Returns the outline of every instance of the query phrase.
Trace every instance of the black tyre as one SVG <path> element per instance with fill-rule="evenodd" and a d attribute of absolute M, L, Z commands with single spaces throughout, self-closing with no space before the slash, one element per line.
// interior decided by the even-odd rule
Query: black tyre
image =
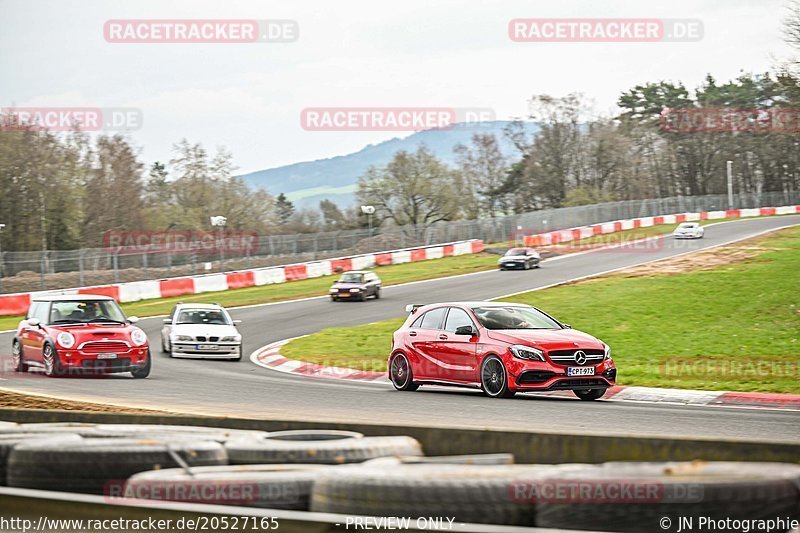
<path fill-rule="evenodd" d="M 167 467 L 172 468 L 180 466 L 173 457 L 174 453 L 190 466 L 225 465 L 228 459 L 221 443 L 209 441 L 191 441 L 187 439 L 168 440 L 111 438 L 73 439 L 55 438 L 19 444 L 13 448 L 8 459 L 8 485 L 15 487 L 112 495 L 121 489 L 120 483 L 135 473 Z"/>
<path fill-rule="evenodd" d="M 331 296 L 331 301 L 333 302 L 337 302 L 340 300 L 337 297 Z"/>
<path fill-rule="evenodd" d="M 381 295 L 381 289 L 379 288 L 377 288 L 374 295 L 375 299 L 380 299 Z"/>
<path fill-rule="evenodd" d="M 162 353 L 166 353 L 171 355 L 171 349 L 167 347 L 166 343 L 163 337 L 162 338 L 161 347 L 161 351 Z"/>
<path fill-rule="evenodd" d="M 659 527 L 664 523 L 676 526 L 680 518 L 692 517 L 696 525 L 700 516 L 714 521 L 737 520 L 753 521 L 773 519 L 777 516 L 799 518 L 798 497 L 800 489 L 800 465 L 792 464 L 745 462 L 697 462 L 659 463 L 616 462 L 576 469 L 558 476 L 557 483 L 567 486 L 578 483 L 598 489 L 611 486 L 624 487 L 627 494 L 640 495 L 639 501 L 619 497 L 617 501 L 594 501 L 580 498 L 569 501 L 543 501 L 536 504 L 537 526 L 544 528 L 562 528 L 628 532 L 655 531 L 669 528 Z M 765 528 L 758 531 L 771 531 Z"/>
<path fill-rule="evenodd" d="M 79 435 L 44 433 L 38 433 L 19 432 L 15 433 L 0 433 L 0 486 L 6 486 L 6 469 L 7 459 L 10 453 L 15 446 L 22 443 L 45 439 L 51 439 L 55 438 L 80 439 Z"/>
<path fill-rule="evenodd" d="M 600 389 L 577 390 L 573 390 L 573 393 L 580 399 L 586 401 L 591 401 L 596 400 L 600 398 L 605 395 L 607 388 L 598 388 Z"/>
<path fill-rule="evenodd" d="M 413 456 L 422 455 L 421 445 L 414 438 L 402 436 L 374 437 L 365 437 L 357 433 L 338 431 L 286 431 L 267 434 L 267 438 L 255 439 L 251 438 L 231 440 L 225 444 L 231 464 L 334 464 L 359 463 L 373 458 L 396 455 L 406 455 Z"/>
<path fill-rule="evenodd" d="M 411 368 L 410 363 L 404 354 L 398 352 L 391 360 L 389 371 L 389 376 L 395 389 L 401 391 L 414 391 L 418 389 L 420 385 L 413 381 L 413 372 Z"/>
<path fill-rule="evenodd" d="M 474 465 L 507 465 L 514 464 L 514 458 L 513 454 L 507 453 L 498 453 L 496 454 L 480 454 L 464 455 L 442 456 L 414 456 L 408 457 L 404 456 L 388 457 L 384 457 L 370 460 L 364 463 L 365 466 L 382 465 L 417 464 L 451 464 Z"/>
<path fill-rule="evenodd" d="M 515 391 L 508 390 L 508 374 L 502 361 L 499 357 L 493 355 L 486 358 L 481 365 L 481 387 L 486 395 L 493 398 L 511 398 L 515 395 Z"/>
<path fill-rule="evenodd" d="M 145 365 L 141 368 L 133 371 L 131 373 L 135 379 L 143 379 L 148 377 L 151 371 L 152 364 L 152 360 L 149 348 L 148 348 Z"/>
<path fill-rule="evenodd" d="M 311 490 L 314 480 L 324 470 L 337 467 L 322 465 L 253 465 L 193 467 L 190 474 L 182 469 L 157 470 L 136 474 L 126 482 L 124 492 L 126 498 L 150 499 L 221 505 L 232 505 L 276 509 L 308 510 Z M 208 494 L 207 487 L 218 487 L 229 490 L 211 491 L 211 499 L 203 493 Z"/>
<path fill-rule="evenodd" d="M 267 432 L 251 430 L 241 430 L 200 426 L 165 425 L 155 424 L 97 424 L 89 436 L 128 438 L 190 438 L 196 440 L 206 440 L 224 443 L 231 439 L 252 438 L 263 438 L 267 436 Z"/>
<path fill-rule="evenodd" d="M 43 348 L 43 357 L 45 370 L 45 374 L 49 377 L 59 377 L 64 375 L 64 371 L 61 364 L 60 359 L 54 347 L 48 341 Z"/>
<path fill-rule="evenodd" d="M 14 340 L 12 344 L 12 368 L 14 372 L 23 372 L 27 371 L 27 366 L 24 361 L 24 357 L 21 344 L 18 340 Z"/>
<path fill-rule="evenodd" d="M 546 475 L 553 475 L 567 467 L 544 465 L 475 465 L 453 464 L 401 464 L 397 465 L 364 465 L 358 468 L 334 469 L 322 473 L 312 489 L 311 511 L 351 515 L 416 517 L 447 517 L 458 522 L 535 526 L 535 503 L 526 498 L 516 498 L 512 489 L 515 483 L 529 483 Z"/>

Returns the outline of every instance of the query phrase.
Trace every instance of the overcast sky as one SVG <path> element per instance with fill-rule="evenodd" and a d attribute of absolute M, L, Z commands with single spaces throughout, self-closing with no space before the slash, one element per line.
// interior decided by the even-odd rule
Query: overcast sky
<path fill-rule="evenodd" d="M 723 81 L 737 76 L 741 71 L 764 72 L 789 53 L 781 38 L 780 22 L 785 12 L 782 0 L 519 0 L 446 0 L 361 1 L 175 0 L 0 0 L 0 106 L 131 107 L 142 109 L 144 126 L 130 135 L 147 161 L 168 160 L 172 144 L 184 136 L 212 148 L 222 144 L 232 151 L 240 173 L 347 153 L 398 135 L 390 132 L 312 132 L 301 129 L 299 112 L 306 107 L 408 106 L 492 108 L 499 119 L 525 116 L 530 95 L 582 92 L 594 100 L 598 111 L 611 111 L 620 92 L 638 83 L 662 80 L 682 81 L 691 88 L 699 84 L 708 72 Z M 511 43 L 506 28 L 512 18 L 698 18 L 704 22 L 704 40 L 686 43 Z M 103 23 L 110 19 L 177 19 L 296 19 L 301 37 L 291 44 L 112 44 L 103 39 Z"/>

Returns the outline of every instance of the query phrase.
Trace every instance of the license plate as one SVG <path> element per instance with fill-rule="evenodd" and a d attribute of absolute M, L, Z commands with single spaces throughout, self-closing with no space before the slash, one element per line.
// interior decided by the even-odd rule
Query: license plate
<path fill-rule="evenodd" d="M 584 376 L 595 375 L 595 367 L 569 367 L 567 370 L 567 376 Z"/>
<path fill-rule="evenodd" d="M 350 293 L 341 293 L 337 296 L 342 297 L 350 297 Z"/>
<path fill-rule="evenodd" d="M 195 347 L 199 350 L 207 350 L 212 351 L 220 349 L 218 345 L 213 345 L 207 344 L 205 345 L 198 345 Z"/>
<path fill-rule="evenodd" d="M 115 359 L 117 358 L 117 354 L 113 353 L 101 353 L 97 355 L 97 359 Z"/>

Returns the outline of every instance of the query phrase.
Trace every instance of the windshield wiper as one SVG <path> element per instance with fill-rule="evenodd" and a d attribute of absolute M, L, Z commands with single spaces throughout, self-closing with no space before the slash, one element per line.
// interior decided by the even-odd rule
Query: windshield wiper
<path fill-rule="evenodd" d="M 103 317 L 95 317 L 97 318 L 93 318 L 88 321 L 89 323 L 98 322 L 107 322 L 120 324 L 124 324 L 127 322 L 112 319 Z"/>
<path fill-rule="evenodd" d="M 69 323 L 78 324 L 84 324 L 85 322 L 80 320 L 68 319 L 58 319 L 60 320 L 51 321 L 50 324 L 65 324 Z"/>

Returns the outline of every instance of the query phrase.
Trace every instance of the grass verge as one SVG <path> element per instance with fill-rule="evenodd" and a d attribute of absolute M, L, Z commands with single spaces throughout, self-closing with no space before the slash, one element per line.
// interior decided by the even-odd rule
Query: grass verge
<path fill-rule="evenodd" d="M 176 302 L 219 303 L 227 307 L 231 307 L 276 302 L 328 294 L 328 289 L 335 276 L 324 277 L 285 283 L 169 298 L 147 300 L 120 304 L 127 315 L 143 317 L 167 314 Z M 381 267 L 378 270 L 385 286 L 495 269 L 498 255 L 482 253 Z M 582 251 L 582 245 L 602 245 L 671 233 L 677 225 L 669 224 L 623 231 L 613 234 L 595 236 L 565 245 L 541 248 L 557 255 Z M 2 316 L 0 320 L 0 331 L 14 329 L 23 316 Z M 491 244 L 491 248 L 509 247 L 512 243 Z M 721 222 L 726 220 L 703 221 L 703 223 Z"/>
<path fill-rule="evenodd" d="M 577 328 L 590 333 L 612 345 L 614 358 L 620 370 L 620 384 L 675 388 L 800 393 L 800 246 L 800 228 L 789 229 L 708 251 L 666 261 L 681 261 L 685 266 L 679 270 L 643 268 L 629 272 L 619 272 L 566 285 L 517 295 L 506 300 L 536 305 Z M 331 328 L 291 342 L 281 350 L 285 356 L 316 363 L 384 371 L 392 333 L 404 320 L 397 319 L 351 328 Z"/>

